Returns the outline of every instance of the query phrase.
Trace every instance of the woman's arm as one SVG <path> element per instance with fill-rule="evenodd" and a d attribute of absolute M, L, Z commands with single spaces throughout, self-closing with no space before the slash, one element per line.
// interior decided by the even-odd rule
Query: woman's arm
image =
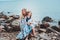
<path fill-rule="evenodd" d="M 22 15 L 20 15 L 19 20 L 23 19 L 22 18 Z"/>

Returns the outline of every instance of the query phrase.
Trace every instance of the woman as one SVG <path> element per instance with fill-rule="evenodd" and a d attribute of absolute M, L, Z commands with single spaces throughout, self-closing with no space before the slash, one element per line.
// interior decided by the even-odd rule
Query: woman
<path fill-rule="evenodd" d="M 24 40 L 24 38 L 28 38 L 27 37 L 31 31 L 32 29 L 32 27 L 28 26 L 26 21 L 27 17 L 27 14 L 26 9 L 22 9 L 22 15 L 20 17 L 20 24 L 21 32 L 17 35 L 16 39 L 19 39 Z"/>

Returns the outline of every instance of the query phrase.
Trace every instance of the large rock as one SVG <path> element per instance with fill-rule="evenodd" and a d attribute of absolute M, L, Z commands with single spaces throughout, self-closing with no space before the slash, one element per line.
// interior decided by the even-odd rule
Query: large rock
<path fill-rule="evenodd" d="M 51 18 L 48 16 L 47 16 L 43 18 L 42 21 L 43 22 L 52 22 L 53 21 L 52 18 Z"/>

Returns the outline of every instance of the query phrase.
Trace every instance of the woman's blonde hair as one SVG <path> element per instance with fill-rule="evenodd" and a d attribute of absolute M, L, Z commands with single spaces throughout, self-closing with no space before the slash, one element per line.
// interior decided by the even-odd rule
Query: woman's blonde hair
<path fill-rule="evenodd" d="M 20 15 L 20 19 L 19 17 L 20 20 L 24 18 L 24 16 L 22 12 Z M 23 8 L 22 11 L 27 9 Z"/>
<path fill-rule="evenodd" d="M 31 11 L 27 11 L 25 16 L 27 16 L 29 13 L 31 17 L 32 16 L 32 12 Z M 24 18 L 24 15 L 22 13 L 20 16 L 20 20 Z M 25 8 L 21 10 L 27 10 Z"/>

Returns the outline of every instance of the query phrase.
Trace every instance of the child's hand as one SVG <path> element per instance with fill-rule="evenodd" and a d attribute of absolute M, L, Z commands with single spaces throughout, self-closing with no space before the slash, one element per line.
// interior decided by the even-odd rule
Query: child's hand
<path fill-rule="evenodd" d="M 26 24 L 31 25 L 33 23 L 28 23 Z"/>

